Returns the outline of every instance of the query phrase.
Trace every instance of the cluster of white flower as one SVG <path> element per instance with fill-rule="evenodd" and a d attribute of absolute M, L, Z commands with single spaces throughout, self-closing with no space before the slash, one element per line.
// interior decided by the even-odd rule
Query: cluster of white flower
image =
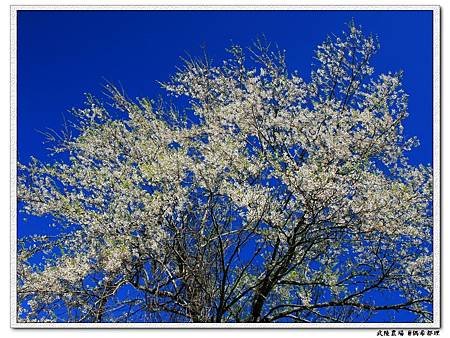
<path fill-rule="evenodd" d="M 62 248 L 57 258 L 48 259 L 39 270 L 33 262 L 40 250 L 50 252 L 53 242 L 44 240 L 40 246 L 31 248 L 24 245 L 19 254 L 21 264 L 18 291 L 28 303 L 20 312 L 36 314 L 55 299 L 67 299 L 67 307 L 83 308 L 84 320 L 99 320 L 106 303 L 100 300 L 106 294 L 112 296 L 125 282 L 153 295 L 172 295 L 177 307 L 185 307 L 186 313 L 204 315 L 218 299 L 235 305 L 221 305 L 217 308 L 241 306 L 252 296 L 253 314 L 264 310 L 257 292 L 244 291 L 265 287 L 264 301 L 275 304 L 293 299 L 311 310 L 318 298 L 318 288 L 330 288 L 333 302 L 362 299 L 364 292 L 355 292 L 354 286 L 370 289 L 375 284 L 404 292 L 405 297 L 414 297 L 413 287 L 405 288 L 399 276 L 404 275 L 422 286 L 429 273 L 430 251 L 407 243 L 431 241 L 432 168 L 423 166 L 417 168 L 407 164 L 406 150 L 415 144 L 415 140 L 404 140 L 402 122 L 407 115 L 406 97 L 401 88 L 401 73 L 382 75 L 375 81 L 366 80 L 374 71 L 368 62 L 378 47 L 375 38 L 366 37 L 353 25 L 344 38 L 330 39 L 318 47 L 311 83 L 287 72 L 284 53 L 271 53 L 260 44 L 252 52 L 254 65 L 247 69 L 243 50 L 236 46 L 231 47 L 232 58 L 219 67 L 212 66 L 208 60 L 189 60 L 164 87 L 171 95 L 188 97 L 192 115 L 179 113 L 147 99 L 129 100 L 114 87 L 109 87 L 114 108 L 128 115 L 127 119 L 117 117 L 88 95 L 88 108 L 74 111 L 78 121 L 78 136 L 57 145 L 55 151 L 68 153 L 70 160 L 45 164 L 33 159 L 29 165 L 19 165 L 18 197 L 26 212 L 36 215 L 50 215 L 66 229 L 66 236 L 70 239 L 71 229 L 78 240 L 54 242 L 54 246 Z M 244 259 L 236 245 L 256 243 L 253 249 L 259 258 Z M 266 312 L 267 319 L 281 316 L 281 309 Z M 108 286 L 101 277 L 91 281 L 89 276 L 96 273 L 107 275 Z M 325 269 L 310 269 L 308 264 L 317 264 Z M 209 299 L 200 311 L 199 299 Z M 223 280 L 236 285 L 224 288 Z M 264 272 L 264 268 L 272 268 L 274 272 Z M 402 250 L 394 249 L 401 242 Z M 42 297 L 53 292 L 52 298 Z"/>

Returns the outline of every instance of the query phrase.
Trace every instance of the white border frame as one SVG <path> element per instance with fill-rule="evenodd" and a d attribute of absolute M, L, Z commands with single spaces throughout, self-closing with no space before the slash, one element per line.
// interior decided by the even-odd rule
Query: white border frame
<path fill-rule="evenodd" d="M 440 234 L 441 236 L 440 209 L 440 116 L 441 108 L 440 101 L 441 79 L 440 56 L 441 51 L 440 28 L 440 6 L 428 5 L 381 5 L 377 6 L 361 5 L 346 6 L 324 5 L 317 6 L 309 5 L 252 6 L 246 5 L 195 5 L 191 6 L 179 5 L 153 5 L 149 6 L 135 5 L 98 5 L 78 6 L 62 5 L 58 6 L 12 5 L 10 9 L 10 126 L 11 143 L 10 156 L 10 194 L 11 244 L 10 291 L 11 301 L 10 306 L 11 328 L 233 328 L 237 329 L 248 328 L 316 328 L 333 329 L 338 328 L 417 329 L 437 329 L 441 327 L 441 294 L 440 289 L 441 267 L 440 257 L 441 253 Z M 17 14 L 18 10 L 155 10 L 248 10 L 270 11 L 283 10 L 334 10 L 338 11 L 353 10 L 375 11 L 380 10 L 429 10 L 433 12 L 433 225 L 433 282 L 434 286 L 433 303 L 433 323 L 337 323 L 333 324 L 313 323 L 298 324 L 294 323 L 265 323 L 261 324 L 249 323 L 17 323 L 17 316 L 16 272 L 17 242 L 17 193 L 16 189 L 17 179 L 16 165 L 17 161 L 17 54 Z"/>

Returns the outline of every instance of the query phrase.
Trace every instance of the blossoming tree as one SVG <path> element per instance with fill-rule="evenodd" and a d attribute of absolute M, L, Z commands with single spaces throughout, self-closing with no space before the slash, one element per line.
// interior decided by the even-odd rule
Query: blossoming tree
<path fill-rule="evenodd" d="M 288 71 L 284 54 L 258 41 L 246 52 L 238 46 L 231 46 L 229 59 L 216 66 L 207 59 L 189 59 L 163 87 L 184 109 L 146 98 L 131 100 L 113 86 L 108 86 L 110 107 L 88 95 L 86 108 L 74 110 L 73 125 L 60 135 L 52 150 L 57 156 L 46 164 L 34 159 L 18 166 L 18 204 L 23 212 L 51 220 L 57 236 L 36 235 L 17 238 L 17 299 L 19 321 L 102 322 L 336 322 L 397 321 L 396 314 L 410 314 L 415 321 L 432 321 L 432 167 L 408 165 L 407 151 L 418 141 L 402 137 L 402 122 L 407 115 L 407 98 L 401 87 L 401 73 L 374 76 L 370 62 L 378 47 L 377 41 L 352 24 L 341 37 L 329 38 L 318 47 L 310 81 Z"/>

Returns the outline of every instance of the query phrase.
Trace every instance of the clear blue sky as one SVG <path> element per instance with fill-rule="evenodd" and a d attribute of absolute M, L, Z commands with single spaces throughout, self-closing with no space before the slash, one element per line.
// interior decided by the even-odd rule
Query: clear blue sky
<path fill-rule="evenodd" d="M 291 70 L 297 69 L 303 77 L 308 78 L 314 49 L 330 33 L 340 33 L 352 18 L 367 32 L 379 35 L 381 48 L 374 61 L 377 73 L 404 70 L 404 88 L 410 96 L 410 116 L 407 121 L 405 131 L 408 136 L 417 135 L 422 145 L 411 154 L 412 163 L 431 163 L 432 148 L 432 11 L 19 11 L 18 18 L 18 154 L 20 161 L 28 162 L 30 154 L 44 159 L 43 136 L 36 131 L 49 127 L 60 130 L 68 109 L 82 106 L 84 91 L 100 95 L 105 79 L 116 84 L 121 84 L 130 97 L 145 96 L 153 97 L 162 92 L 155 80 L 164 81 L 175 71 L 175 66 L 180 65 L 180 57 L 187 52 L 194 56 L 201 54 L 201 46 L 205 45 L 210 56 L 219 63 L 226 55 L 225 48 L 229 47 L 232 41 L 248 47 L 255 38 L 264 34 L 268 39 L 287 51 L 287 61 Z"/>

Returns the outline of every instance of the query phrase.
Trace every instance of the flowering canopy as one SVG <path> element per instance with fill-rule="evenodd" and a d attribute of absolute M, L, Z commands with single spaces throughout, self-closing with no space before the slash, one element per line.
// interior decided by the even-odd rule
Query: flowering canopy
<path fill-rule="evenodd" d="M 46 164 L 35 159 L 18 166 L 18 202 L 23 212 L 48 218 L 57 229 L 57 236 L 36 235 L 18 238 L 18 315 L 20 321 L 109 322 L 163 321 L 190 322 L 329 322 L 396 321 L 396 313 L 411 313 L 415 321 L 431 321 L 432 288 L 432 168 L 408 165 L 407 152 L 418 140 L 403 138 L 402 122 L 407 116 L 407 97 L 401 88 L 401 73 L 374 76 L 370 61 L 379 47 L 376 39 L 365 35 L 353 23 L 341 37 L 329 38 L 318 47 L 309 81 L 288 70 L 283 51 L 274 51 L 259 40 L 247 53 L 237 45 L 230 48 L 231 57 L 220 65 L 212 65 L 209 59 L 188 59 L 163 89 L 185 108 L 179 111 L 174 106 L 143 98 L 132 101 L 115 87 L 107 85 L 111 106 L 107 106 L 88 94 L 86 108 L 74 110 L 74 124 L 60 136 L 52 149 L 57 156 Z"/>

